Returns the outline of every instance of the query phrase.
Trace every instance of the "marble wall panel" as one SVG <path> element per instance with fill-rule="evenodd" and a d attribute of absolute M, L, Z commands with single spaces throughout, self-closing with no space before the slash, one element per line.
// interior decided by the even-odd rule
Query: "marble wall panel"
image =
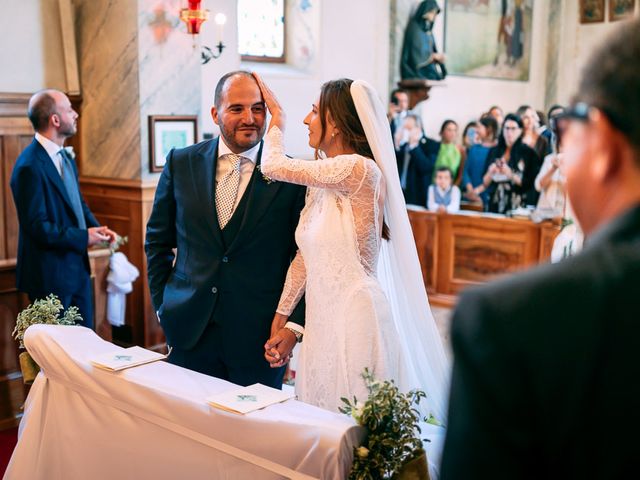
<path fill-rule="evenodd" d="M 139 110 L 140 149 L 141 155 L 140 161 L 141 179 L 146 180 L 159 176 L 149 172 L 149 154 L 148 115 L 200 115 L 202 92 L 201 86 L 200 39 L 191 37 L 178 17 L 181 4 L 180 0 L 138 0 L 138 26 Z M 210 27 L 213 22 L 212 17 L 204 25 Z"/>
<path fill-rule="evenodd" d="M 90 0 L 73 0 L 82 95 L 82 127 L 80 135 L 82 175 L 89 176 L 128 179 L 140 178 L 140 142 L 139 117 L 137 4 L 135 0 L 111 0 L 107 2 Z"/>

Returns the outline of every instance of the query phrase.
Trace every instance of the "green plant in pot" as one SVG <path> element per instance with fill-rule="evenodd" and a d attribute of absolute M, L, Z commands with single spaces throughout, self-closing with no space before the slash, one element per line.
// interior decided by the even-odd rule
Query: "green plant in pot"
<path fill-rule="evenodd" d="M 83 319 L 78 311 L 77 307 L 72 306 L 67 309 L 60 318 L 60 313 L 65 309 L 56 295 L 51 294 L 44 299 L 38 299 L 18 314 L 16 325 L 13 331 L 12 335 L 19 343 L 19 348 L 25 349 L 24 340 L 24 334 L 29 326 L 37 324 L 70 325 L 74 325 Z M 25 384 L 32 384 L 39 371 L 39 367 L 26 350 L 19 355 L 20 364 L 23 377 Z"/>
<path fill-rule="evenodd" d="M 362 375 L 368 391 L 368 399 L 360 404 L 354 396 L 353 402 L 345 398 L 341 399 L 344 404 L 340 411 L 353 417 L 359 425 L 365 427 L 367 434 L 362 446 L 354 448 L 354 458 L 349 480 L 399 479 L 404 480 L 428 480 L 429 478 L 425 451 L 420 436 L 418 404 L 426 395 L 423 391 L 413 390 L 407 393 L 401 393 L 393 381 L 377 381 L 366 367 Z"/>

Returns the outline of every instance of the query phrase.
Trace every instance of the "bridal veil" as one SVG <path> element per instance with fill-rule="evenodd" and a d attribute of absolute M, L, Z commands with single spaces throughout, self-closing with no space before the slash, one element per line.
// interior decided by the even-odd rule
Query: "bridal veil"
<path fill-rule="evenodd" d="M 366 82 L 357 79 L 351 86 L 351 95 L 377 165 L 382 171 L 386 184 L 386 197 L 384 207 L 384 217 L 390 231 L 390 240 L 382 242 L 377 272 L 379 280 L 390 303 L 394 321 L 405 360 L 404 370 L 396 382 L 402 391 L 418 388 L 426 392 L 427 398 L 421 402 L 420 411 L 424 414 L 431 414 L 442 423 L 446 421 L 450 367 L 428 301 L 414 239 L 398 174 L 395 152 L 384 107 L 374 88 Z"/>

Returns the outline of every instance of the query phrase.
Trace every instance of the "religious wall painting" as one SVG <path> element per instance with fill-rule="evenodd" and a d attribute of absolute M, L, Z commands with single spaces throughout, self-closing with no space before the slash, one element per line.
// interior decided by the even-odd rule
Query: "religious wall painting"
<path fill-rule="evenodd" d="M 633 15 L 635 8 L 636 0 L 609 0 L 609 21 L 615 21 L 627 18 Z"/>
<path fill-rule="evenodd" d="M 529 81 L 532 37 L 532 24 L 534 0 L 446 0 L 445 5 L 445 49 L 447 68 L 450 74 L 455 75 L 522 81 Z"/>
<path fill-rule="evenodd" d="M 604 22 L 605 18 L 605 0 L 580 0 L 580 23 L 593 23 Z"/>

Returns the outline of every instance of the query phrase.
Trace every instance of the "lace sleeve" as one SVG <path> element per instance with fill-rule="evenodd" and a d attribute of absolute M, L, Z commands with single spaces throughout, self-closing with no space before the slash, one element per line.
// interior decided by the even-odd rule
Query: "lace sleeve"
<path fill-rule="evenodd" d="M 358 155 L 341 155 L 337 157 L 313 161 L 288 158 L 284 153 L 283 138 L 283 132 L 277 127 L 272 127 L 265 137 L 265 147 L 266 155 L 262 156 L 261 169 L 263 174 L 272 179 L 302 185 L 321 188 L 329 188 L 351 193 L 356 192 L 361 185 L 367 173 L 365 158 Z"/>
<path fill-rule="evenodd" d="M 306 270 L 303 257 L 299 250 L 289 268 L 281 297 L 276 311 L 283 315 L 290 316 L 304 293 L 306 285 Z"/>

